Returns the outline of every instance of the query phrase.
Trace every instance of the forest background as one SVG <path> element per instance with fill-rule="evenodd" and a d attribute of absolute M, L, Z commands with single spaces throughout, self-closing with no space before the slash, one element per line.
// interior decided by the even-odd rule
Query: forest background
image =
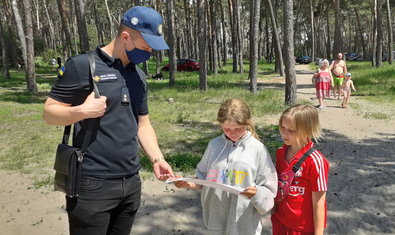
<path fill-rule="evenodd" d="M 35 200 L 43 206 L 47 194 L 52 194 L 54 151 L 61 138 L 63 128 L 45 124 L 42 119 L 43 104 L 57 76 L 50 65 L 50 59 L 60 57 L 63 63 L 71 56 L 93 50 L 98 44 L 107 43 L 115 36 L 123 14 L 129 8 L 136 5 L 150 6 L 158 10 L 164 17 L 164 35 L 171 48 L 167 51 L 156 51 L 148 62 L 140 65 L 149 77 L 163 71 L 164 80 L 148 79 L 149 91 L 150 118 L 158 136 L 161 149 L 175 171 L 191 175 L 209 140 L 221 133 L 215 120 L 219 105 L 224 99 L 237 97 L 246 100 L 252 110 L 258 133 L 272 155 L 281 142 L 276 124 L 279 113 L 288 105 L 299 103 L 312 104 L 315 100 L 301 98 L 300 93 L 313 87 L 296 80 L 295 56 L 311 56 L 310 69 L 317 68 L 316 62 L 325 58 L 332 60 L 339 52 L 343 52 L 357 89 L 351 100 L 351 110 L 357 114 L 343 117 L 353 119 L 342 122 L 360 120 L 342 128 L 356 135 L 351 138 L 341 139 L 335 136 L 335 141 L 327 143 L 345 147 L 348 143 L 365 138 L 362 144 L 354 144 L 355 151 L 376 144 L 370 151 L 361 150 L 367 155 L 356 162 L 354 152 L 338 153 L 328 157 L 336 174 L 343 179 L 350 177 L 360 178 L 362 184 L 372 179 L 375 183 L 384 178 L 389 192 L 376 191 L 383 188 L 374 186 L 369 193 L 357 191 L 363 200 L 359 201 L 344 193 L 350 189 L 350 184 L 336 184 L 336 176 L 332 175 L 330 204 L 355 214 L 355 220 L 364 219 L 363 224 L 350 225 L 344 216 L 337 219 L 341 228 L 339 234 L 358 228 L 365 232 L 375 225 L 379 228 L 370 231 L 393 232 L 395 227 L 392 220 L 394 208 L 389 202 L 393 201 L 393 148 L 389 147 L 384 160 L 375 155 L 378 148 L 383 149 L 380 141 L 360 134 L 366 129 L 388 129 L 389 142 L 384 146 L 393 146 L 393 111 L 388 112 L 395 102 L 395 73 L 393 62 L 393 27 L 395 0 L 264 0 L 260 1 L 232 0 L 126 1 L 89 0 L 0 0 L 0 46 L 1 50 L 0 105 L 0 169 L 8 183 L 0 192 L 2 202 L 2 226 L 26 227 L 24 219 L 19 220 L 18 215 L 24 214 L 25 201 L 12 200 L 9 207 L 6 199 L 17 199 L 16 188 L 21 187 L 20 195 L 30 196 L 37 190 L 41 192 Z M 183 58 L 198 59 L 201 70 L 193 72 L 176 72 L 176 61 Z M 352 111 L 341 112 L 333 106 L 322 112 L 321 117 L 337 119 Z M 368 177 L 364 174 L 350 174 L 356 166 L 377 170 L 377 178 Z M 143 157 L 143 179 L 152 178 L 149 161 Z M 36 215 L 29 217 L 35 220 L 27 227 L 47 223 L 38 209 Z M 340 203 L 335 194 L 348 196 L 345 202 L 354 201 L 350 208 Z M 15 171 L 32 180 L 26 185 L 17 177 L 13 178 Z M 366 108 L 357 101 L 362 98 L 372 104 Z M 166 64 L 170 64 L 170 72 L 165 72 L 160 69 Z M 149 190 L 159 189 L 157 182 L 153 182 Z M 370 198 L 366 199 L 368 194 L 375 198 L 375 205 Z M 336 164 L 345 173 L 336 172 Z M 357 61 L 351 61 L 353 54 L 357 54 Z M 378 212 L 373 213 L 369 205 L 376 208 Z M 24 64 L 19 70 L 16 62 Z M 385 122 L 389 125 L 375 128 Z M 346 160 L 351 167 L 344 167 Z M 304 70 L 305 76 L 312 76 Z M 183 214 L 178 219 L 183 222 Z M 380 164 L 387 164 L 384 169 Z"/>

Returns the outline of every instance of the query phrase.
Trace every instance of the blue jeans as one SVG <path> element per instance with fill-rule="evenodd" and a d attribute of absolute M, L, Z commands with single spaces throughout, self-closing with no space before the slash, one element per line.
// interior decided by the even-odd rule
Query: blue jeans
<path fill-rule="evenodd" d="M 127 178 L 109 179 L 103 179 L 87 176 L 83 176 L 81 180 L 80 195 L 78 198 L 70 198 L 66 196 L 66 209 L 68 213 L 70 234 L 73 235 L 129 235 L 131 230 L 136 213 L 140 205 L 141 197 L 141 181 L 139 175 L 136 174 Z"/>

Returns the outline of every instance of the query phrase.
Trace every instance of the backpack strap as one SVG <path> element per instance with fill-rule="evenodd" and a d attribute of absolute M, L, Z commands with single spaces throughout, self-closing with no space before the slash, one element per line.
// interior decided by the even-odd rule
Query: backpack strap
<path fill-rule="evenodd" d="M 100 94 L 98 89 L 96 83 L 98 80 L 96 77 L 95 68 L 96 63 L 95 65 L 94 51 L 90 51 L 87 53 L 88 57 L 90 73 L 93 84 L 93 90 L 95 94 L 95 98 L 100 98 Z"/>
<path fill-rule="evenodd" d="M 307 151 L 306 152 L 303 156 L 304 157 L 300 158 L 298 162 L 293 166 L 292 170 L 296 173 L 299 169 L 301 165 L 305 160 L 308 157 L 316 150 L 313 147 L 311 148 Z"/>
<path fill-rule="evenodd" d="M 96 84 L 95 75 L 95 64 L 94 51 L 91 51 L 87 53 L 88 57 L 90 73 L 90 79 L 92 79 L 93 85 L 93 90 L 95 94 L 95 98 L 100 98 L 100 94 Z M 81 148 L 82 153 L 86 152 L 86 150 L 89 144 L 89 140 L 90 140 L 92 135 L 93 129 L 97 128 L 97 123 L 98 125 L 97 119 L 88 119 L 88 124 Z M 62 144 L 64 144 L 68 145 L 71 128 L 71 125 L 67 125 L 69 126 L 65 126 L 65 127 L 62 140 Z"/>

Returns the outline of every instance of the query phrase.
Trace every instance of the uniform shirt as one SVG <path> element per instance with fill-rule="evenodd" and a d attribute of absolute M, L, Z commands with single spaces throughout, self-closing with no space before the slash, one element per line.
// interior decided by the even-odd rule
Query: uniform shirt
<path fill-rule="evenodd" d="M 297 231 L 310 232 L 314 232 L 314 226 L 312 200 L 312 192 L 323 191 L 327 191 L 329 164 L 320 151 L 316 150 L 310 156 L 305 159 L 300 168 L 295 174 L 295 177 L 290 187 L 289 194 L 283 201 L 279 203 L 276 211 L 274 215 L 282 224 L 291 229 Z M 279 175 L 280 174 L 285 171 L 291 170 L 292 168 L 303 155 L 314 145 L 311 141 L 299 151 L 294 157 L 289 164 L 285 159 L 287 146 L 285 144 L 276 151 L 276 169 Z M 326 203 L 325 201 L 325 228 L 326 226 Z"/>
<path fill-rule="evenodd" d="M 146 83 L 145 76 L 139 68 L 130 62 L 125 68 L 120 60 L 110 57 L 98 47 L 94 52 L 96 67 L 95 74 L 101 78 L 97 83 L 98 89 L 101 95 L 107 97 L 107 108 L 104 116 L 98 118 L 98 127 L 95 127 L 83 161 L 82 168 L 83 174 L 107 178 L 128 176 L 134 174 L 139 170 L 140 166 L 138 154 L 138 141 L 137 137 L 138 127 L 138 115 L 148 115 Z M 92 92 L 93 85 L 89 70 L 88 56 L 85 54 L 70 58 L 66 63 L 63 76 L 59 76 L 52 89 L 49 95 L 52 99 L 75 106 L 83 103 L 88 95 Z M 87 126 L 87 120 L 74 124 L 73 142 L 73 146 L 81 147 Z M 130 99 L 129 104 L 122 102 L 126 91 Z"/>

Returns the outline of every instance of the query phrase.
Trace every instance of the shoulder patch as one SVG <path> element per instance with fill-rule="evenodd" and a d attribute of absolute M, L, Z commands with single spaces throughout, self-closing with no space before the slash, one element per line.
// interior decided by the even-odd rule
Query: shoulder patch
<path fill-rule="evenodd" d="M 61 79 L 65 71 L 65 67 L 63 65 L 58 71 L 58 78 L 60 78 Z"/>

